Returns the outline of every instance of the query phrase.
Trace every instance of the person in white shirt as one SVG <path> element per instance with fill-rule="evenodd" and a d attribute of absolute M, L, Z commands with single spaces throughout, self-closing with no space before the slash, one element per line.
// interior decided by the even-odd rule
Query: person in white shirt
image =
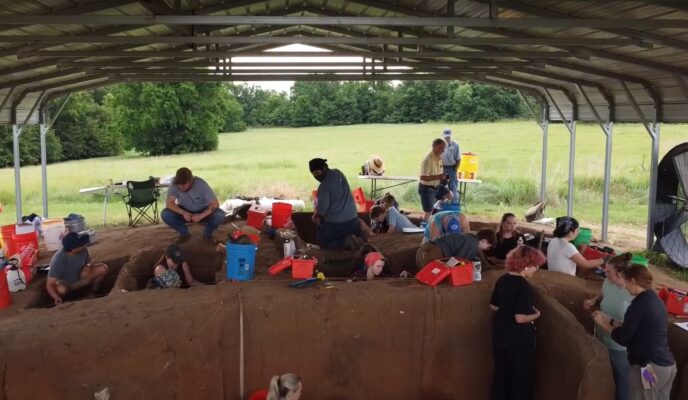
<path fill-rule="evenodd" d="M 452 195 L 451 201 L 453 205 L 459 203 L 458 189 L 457 170 L 461 160 L 461 154 L 459 145 L 456 141 L 452 140 L 452 130 L 446 127 L 443 131 L 443 138 L 447 145 L 441 156 L 443 167 L 443 173 L 449 176 L 448 185 Z"/>
<path fill-rule="evenodd" d="M 579 233 L 579 225 L 576 219 L 569 217 L 560 217 L 556 219 L 556 227 L 554 231 L 555 238 L 549 243 L 547 251 L 547 264 L 550 271 L 562 272 L 569 275 L 575 276 L 576 272 L 576 266 L 585 269 L 590 269 L 598 267 L 604 264 L 604 259 L 587 260 L 580 254 L 578 250 L 570 241 L 574 240 Z"/>

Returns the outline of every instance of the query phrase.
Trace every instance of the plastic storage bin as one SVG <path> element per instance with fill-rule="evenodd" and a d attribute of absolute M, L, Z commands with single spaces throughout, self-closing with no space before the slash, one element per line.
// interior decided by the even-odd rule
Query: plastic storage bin
<path fill-rule="evenodd" d="M 228 279 L 242 281 L 252 280 L 254 276 L 255 266 L 255 259 L 257 248 L 255 245 L 245 245 L 229 243 L 226 245 L 227 263 L 226 271 Z"/>

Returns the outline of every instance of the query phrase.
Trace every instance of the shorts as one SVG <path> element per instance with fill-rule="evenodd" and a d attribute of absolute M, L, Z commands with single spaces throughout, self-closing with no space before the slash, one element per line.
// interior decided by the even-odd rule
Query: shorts
<path fill-rule="evenodd" d="M 419 183 L 418 190 L 420 196 L 421 202 L 422 207 L 424 212 L 432 212 L 435 201 L 435 197 L 437 190 L 435 187 L 422 184 Z"/>

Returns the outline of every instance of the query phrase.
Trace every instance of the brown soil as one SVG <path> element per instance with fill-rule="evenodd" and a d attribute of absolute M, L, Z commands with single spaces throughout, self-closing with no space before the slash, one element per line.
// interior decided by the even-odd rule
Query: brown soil
<path fill-rule="evenodd" d="M 28 398 L 66 399 L 89 398 L 107 386 L 114 398 L 237 399 L 239 386 L 239 319 L 243 303 L 246 393 L 265 386 L 273 373 L 296 370 L 304 379 L 304 399 L 439 399 L 488 398 L 492 372 L 489 297 L 493 285 L 501 271 L 485 271 L 483 282 L 457 289 L 444 284 L 433 290 L 409 278 L 370 282 L 333 281 L 332 289 L 319 284 L 302 290 L 288 288 L 288 272 L 273 278 L 267 274 L 268 266 L 282 258 L 282 245 L 262 233 L 256 263 L 256 278 L 253 282 L 224 283 L 223 254 L 213 245 L 200 240 L 200 226 L 192 226 L 193 239 L 183 245 L 198 280 L 219 285 L 195 287 L 184 290 L 142 290 L 165 246 L 174 240 L 174 233 L 164 225 L 98 231 L 98 242 L 89 248 L 94 261 L 107 260 L 114 268 L 107 280 L 113 294 L 102 298 L 67 303 L 52 309 L 22 309 L 47 304 L 41 276 L 26 291 L 13 295 L 14 306 L 0 313 L 0 400 Z M 538 345 L 535 377 L 536 399 L 611 399 L 613 387 L 606 350 L 589 335 L 593 326 L 588 313 L 581 308 L 582 301 L 600 289 L 599 278 L 582 279 L 541 270 L 532 280 L 536 290 L 536 304 L 544 316 L 537 322 Z M 376 235 L 370 242 L 388 258 L 394 272 L 413 268 L 420 235 Z M 671 346 L 679 366 L 673 400 L 688 396 L 688 333 L 672 325 L 669 332 Z M 329 277 L 349 277 L 352 252 L 307 251 L 319 258 L 319 267 Z M 315 234 L 312 225 L 303 222 L 298 228 L 306 241 Z M 472 217 L 473 231 L 489 223 Z M 216 234 L 216 239 L 225 238 L 230 228 L 225 225 Z M 664 279 L 662 271 L 655 272 L 657 281 Z"/>

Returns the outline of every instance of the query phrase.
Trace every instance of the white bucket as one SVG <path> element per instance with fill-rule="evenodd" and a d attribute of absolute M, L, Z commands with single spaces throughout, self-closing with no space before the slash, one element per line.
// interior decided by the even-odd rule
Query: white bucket
<path fill-rule="evenodd" d="M 42 225 L 44 242 L 48 251 L 56 251 L 62 249 L 62 239 L 65 233 L 66 229 L 63 220 L 59 219 L 52 219 L 44 221 Z"/>

